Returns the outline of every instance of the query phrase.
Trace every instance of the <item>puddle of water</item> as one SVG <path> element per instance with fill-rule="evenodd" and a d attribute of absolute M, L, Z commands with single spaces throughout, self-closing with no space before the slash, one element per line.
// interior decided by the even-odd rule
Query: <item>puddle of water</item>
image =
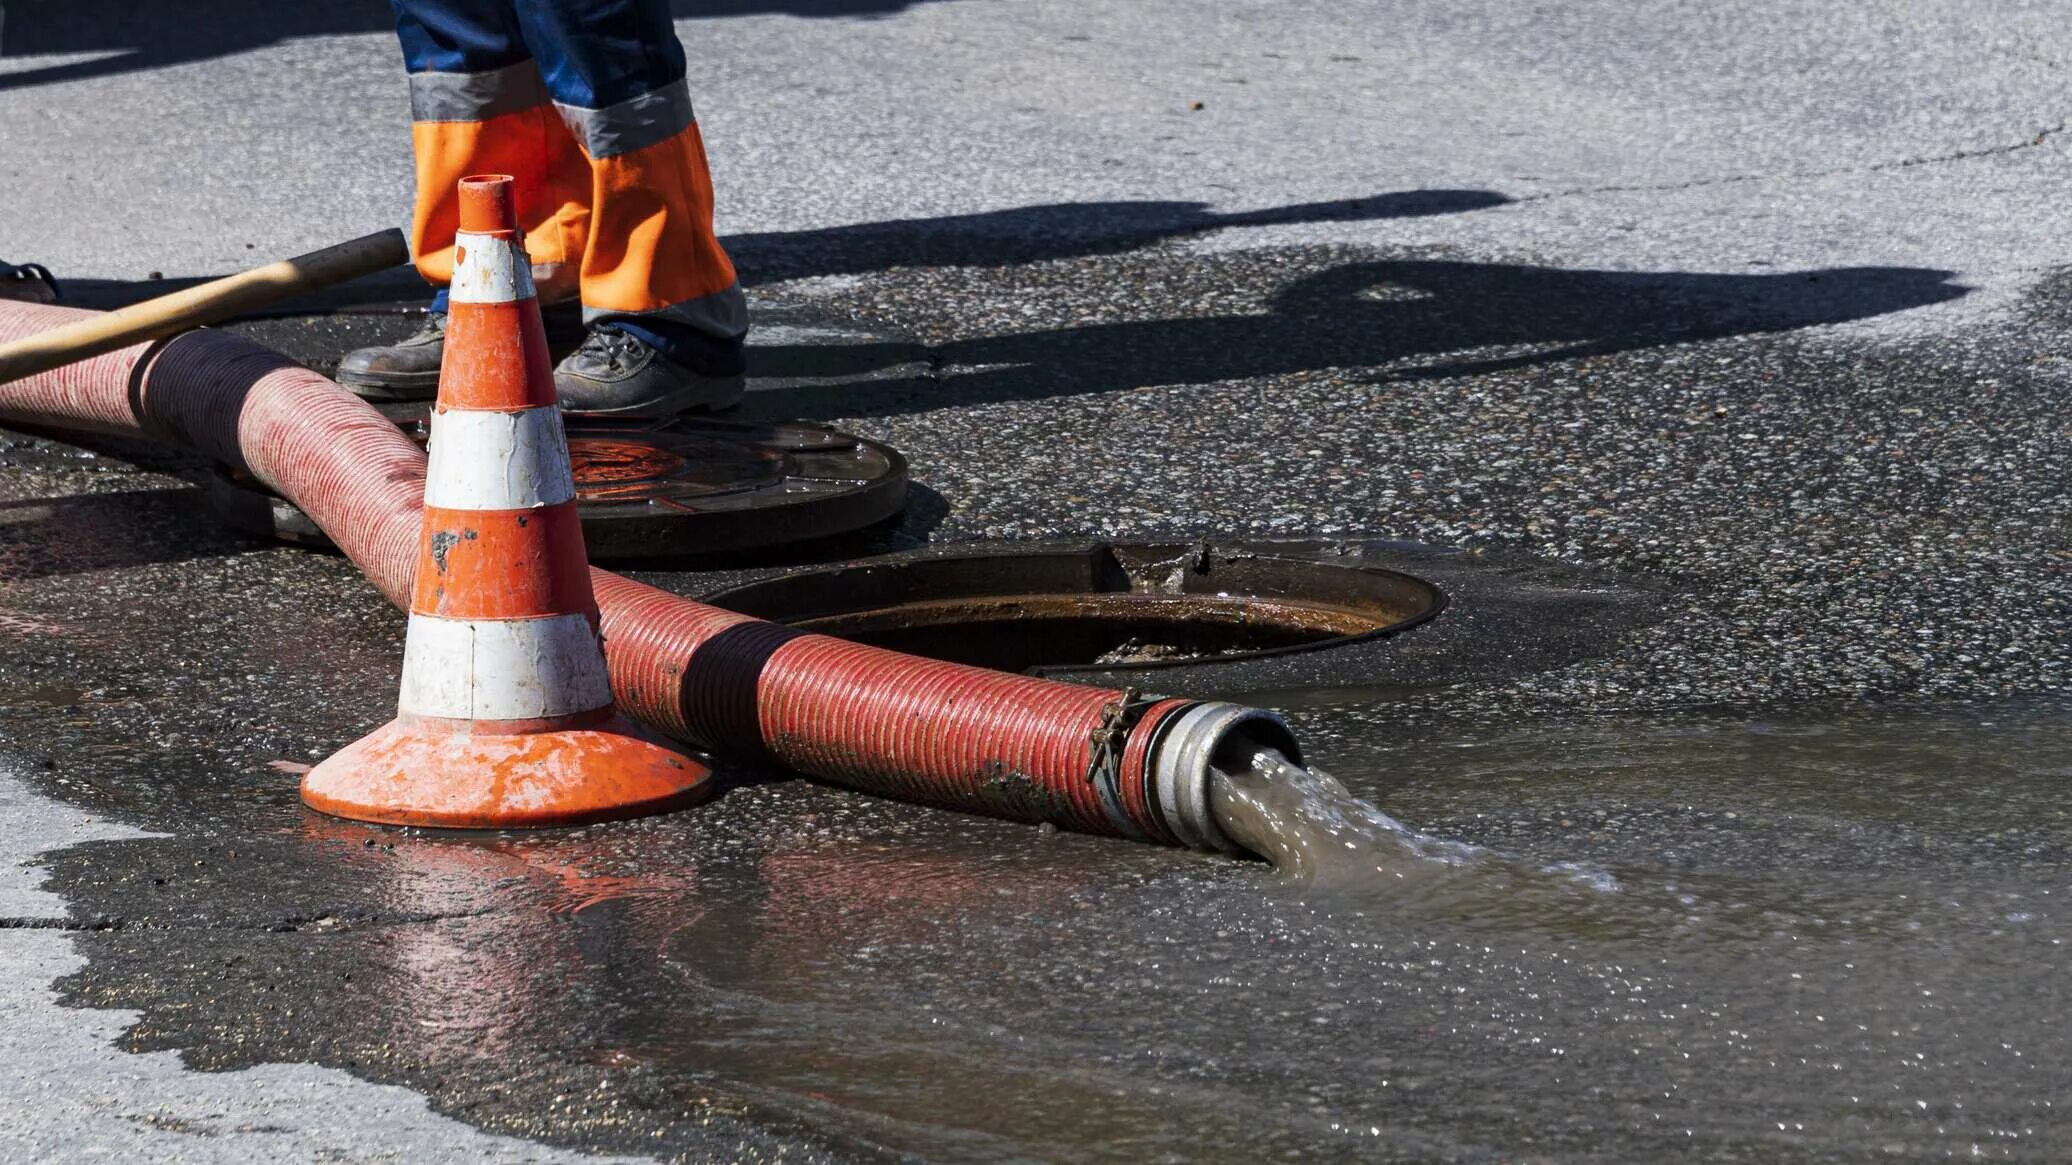
<path fill-rule="evenodd" d="M 1293 762 L 1271 749 L 1256 754 L 1248 771 L 1219 773 L 1210 785 L 1214 813 L 1229 836 L 1273 864 L 1283 888 L 1297 892 L 1305 908 L 1340 912 L 1386 910 L 1403 921 L 1424 920 L 1517 933 L 1612 939 L 1700 939 L 1713 945 L 1759 943 L 1776 934 L 1839 936 L 1919 930 L 1905 899 L 1849 898 L 1806 884 L 1760 886 L 1731 871 L 1699 871 L 1676 875 L 1641 868 L 1623 880 L 1609 870 L 1573 860 L 1536 860 L 1415 829 L 1348 791 L 1333 775 Z M 2033 911 L 2017 911 L 2015 922 L 2034 921 Z"/>
<path fill-rule="evenodd" d="M 935 814 L 796 784 L 739 789 L 693 814 L 527 838 L 430 838 L 305 820 L 284 788 L 267 837 L 235 824 L 208 838 L 128 842 L 54 860 L 54 884 L 79 911 L 147 915 L 144 924 L 78 938 L 93 962 L 72 984 L 78 1000 L 141 1010 L 136 1046 L 182 1048 L 201 1067 L 312 1058 L 413 1085 L 484 1125 L 615 1147 L 658 1146 L 713 1115 L 923 1159 L 1252 1162 L 1271 1159 L 1664 1161 L 2057 1160 L 2071 1139 L 2072 977 L 2063 973 L 2072 932 L 2072 721 L 2059 706 L 1794 721 L 1633 717 L 1381 731 L 1375 710 L 1313 717 L 1304 736 L 1344 784 L 1238 780 L 1222 793 L 1256 844 L 1300 836 L 1284 869 Z"/>
<path fill-rule="evenodd" d="M 0 706 L 8 705 L 45 708 L 63 708 L 76 706 L 90 695 L 85 689 L 57 686 L 29 686 L 25 687 L 0 687 Z"/>

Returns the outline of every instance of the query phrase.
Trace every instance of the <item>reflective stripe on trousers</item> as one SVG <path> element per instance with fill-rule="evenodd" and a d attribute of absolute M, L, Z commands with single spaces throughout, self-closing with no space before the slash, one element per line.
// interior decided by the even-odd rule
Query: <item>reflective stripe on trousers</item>
<path fill-rule="evenodd" d="M 457 180 L 481 172 L 516 176 L 520 219 L 543 299 L 580 295 L 587 321 L 641 315 L 674 321 L 721 340 L 736 340 L 747 331 L 746 311 L 731 262 L 712 231 L 712 182 L 685 80 L 684 55 L 671 23 L 668 0 L 392 0 L 410 82 L 417 181 L 411 240 L 419 271 L 437 285 L 452 279 Z"/>

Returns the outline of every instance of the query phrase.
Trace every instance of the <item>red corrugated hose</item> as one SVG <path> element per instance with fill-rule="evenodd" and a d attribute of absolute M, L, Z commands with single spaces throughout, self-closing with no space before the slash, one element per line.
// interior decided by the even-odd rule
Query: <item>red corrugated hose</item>
<path fill-rule="evenodd" d="M 905 800 L 1087 832 L 1234 851 L 1206 809 L 1207 765 L 1225 744 L 1268 744 L 1296 757 L 1296 745 L 1276 716 L 1251 709 L 1181 700 L 1138 701 L 1128 694 L 909 656 L 752 619 L 592 568 L 612 686 L 622 710 L 664 732 L 725 756 L 772 761 L 826 781 Z M 0 421 L 137 436 L 198 451 L 249 473 L 300 507 L 395 605 L 408 604 L 418 553 L 426 456 L 395 424 L 339 386 L 278 353 L 232 333 L 203 329 L 161 343 L 130 347 L 0 386 Z M 79 310 L 0 301 L 0 343 L 82 318 Z"/>

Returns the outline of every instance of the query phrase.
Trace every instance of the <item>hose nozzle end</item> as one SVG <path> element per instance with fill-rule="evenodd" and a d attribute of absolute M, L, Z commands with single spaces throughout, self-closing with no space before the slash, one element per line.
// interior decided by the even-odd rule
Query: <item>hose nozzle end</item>
<path fill-rule="evenodd" d="M 1149 759 L 1156 804 L 1164 822 L 1180 843 L 1196 849 L 1239 854 L 1250 852 L 1230 839 L 1218 825 L 1210 807 L 1209 788 L 1213 773 L 1248 771 L 1255 755 L 1270 748 L 1298 764 L 1301 760 L 1300 746 L 1282 718 L 1277 713 L 1225 702 L 1203 702 L 1184 709 L 1161 725 Z"/>

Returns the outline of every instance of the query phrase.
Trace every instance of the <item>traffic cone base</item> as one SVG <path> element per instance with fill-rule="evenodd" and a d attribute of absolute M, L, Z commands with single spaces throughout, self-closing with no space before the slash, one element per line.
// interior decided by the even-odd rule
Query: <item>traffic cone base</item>
<path fill-rule="evenodd" d="M 485 732 L 480 724 L 471 731 L 442 722 L 403 715 L 323 761 L 304 776 L 301 795 L 308 806 L 336 817 L 391 825 L 470 829 L 524 828 L 575 825 L 673 810 L 702 801 L 714 789 L 710 768 L 664 745 L 619 716 L 605 717 L 597 726 L 541 732 Z"/>

